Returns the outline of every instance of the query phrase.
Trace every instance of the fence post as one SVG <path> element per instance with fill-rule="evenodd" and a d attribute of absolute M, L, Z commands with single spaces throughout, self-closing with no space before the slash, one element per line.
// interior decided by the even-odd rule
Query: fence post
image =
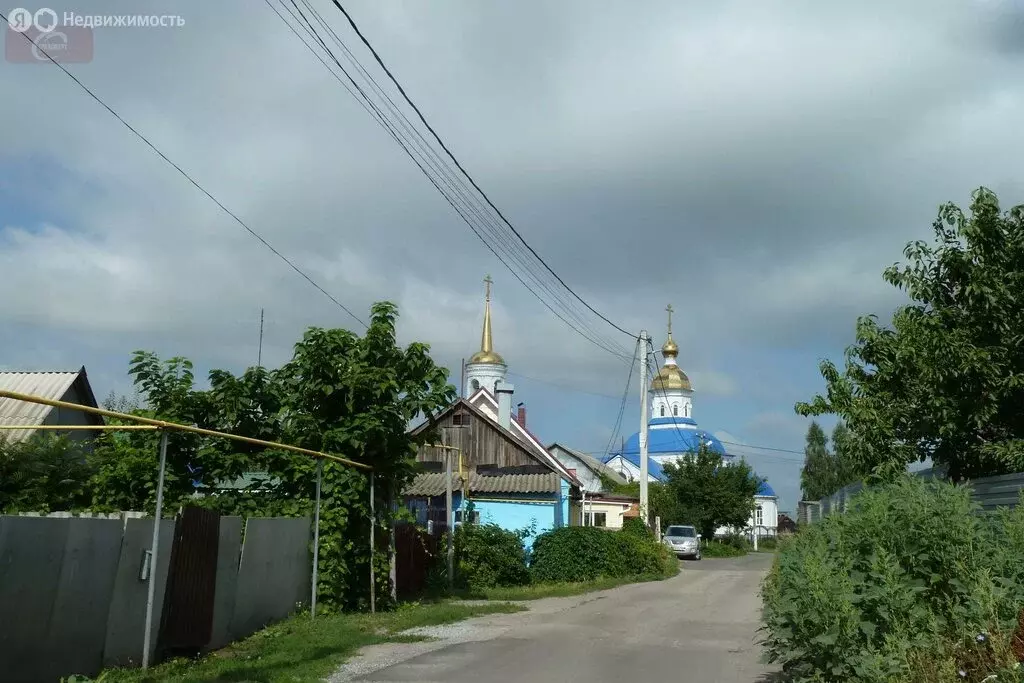
<path fill-rule="evenodd" d="M 375 530 L 376 520 L 374 498 L 374 473 L 370 471 L 369 478 L 369 485 L 370 527 L 370 556 L 369 560 L 370 574 L 370 606 L 371 614 L 375 612 L 376 603 L 375 594 L 374 560 L 375 550 Z"/>
<path fill-rule="evenodd" d="M 311 592 L 311 619 L 315 619 L 318 587 L 319 534 L 323 461 L 319 460 L 317 466 L 317 472 L 315 498 L 314 536 L 313 549 L 312 583 Z"/>
<path fill-rule="evenodd" d="M 154 525 L 151 544 L 150 567 L 148 580 L 146 612 L 144 632 L 144 649 L 142 659 L 142 669 L 148 669 L 150 662 L 150 653 L 152 641 L 152 628 L 158 558 L 159 540 L 163 502 L 163 491 L 165 475 L 168 435 L 166 431 L 162 431 L 159 446 L 159 469 L 156 495 Z"/>
<path fill-rule="evenodd" d="M 393 481 L 389 485 L 390 497 L 389 512 L 390 510 L 389 530 L 389 571 L 390 593 L 393 603 L 397 603 L 397 564 L 396 541 L 396 516 L 398 504 L 397 497 L 394 492 L 395 486 Z"/>

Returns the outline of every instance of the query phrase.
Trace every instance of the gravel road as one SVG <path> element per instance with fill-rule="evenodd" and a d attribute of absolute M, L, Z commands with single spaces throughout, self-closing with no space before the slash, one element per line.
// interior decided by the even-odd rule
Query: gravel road
<path fill-rule="evenodd" d="M 434 638 L 428 642 L 386 644 L 365 648 L 330 678 L 331 683 L 358 681 L 393 683 L 401 681 L 460 683 L 533 683 L 552 681 L 563 683 L 635 683 L 672 680 L 687 683 L 760 683 L 772 680 L 756 643 L 759 611 L 758 587 L 772 560 L 769 554 L 752 554 L 742 558 L 685 563 L 679 575 L 666 581 L 631 585 L 572 598 L 555 598 L 529 602 L 530 612 L 483 617 L 445 626 L 421 628 L 410 632 Z"/>

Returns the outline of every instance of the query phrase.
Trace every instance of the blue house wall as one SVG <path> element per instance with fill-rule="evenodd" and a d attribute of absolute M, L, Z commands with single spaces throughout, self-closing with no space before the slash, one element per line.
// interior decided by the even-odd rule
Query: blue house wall
<path fill-rule="evenodd" d="M 542 533 L 564 525 L 563 519 L 567 519 L 567 510 L 563 513 L 563 496 L 553 497 L 546 501 L 534 498 L 510 496 L 499 500 L 482 498 L 478 499 L 470 499 L 480 516 L 479 520 L 481 524 L 493 523 L 505 529 L 514 531 L 534 526 L 534 532 L 524 540 L 525 548 L 530 549 L 535 538 Z"/>

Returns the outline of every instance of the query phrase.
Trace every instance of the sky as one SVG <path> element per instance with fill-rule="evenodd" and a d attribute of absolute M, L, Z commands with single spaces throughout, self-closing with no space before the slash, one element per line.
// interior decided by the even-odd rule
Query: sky
<path fill-rule="evenodd" d="M 768 478 L 788 512 L 796 507 L 806 421 L 792 407 L 823 389 L 818 362 L 841 359 L 859 314 L 889 315 L 904 299 L 880 278 L 910 240 L 927 239 L 941 203 L 967 204 L 977 186 L 991 187 L 1006 206 L 1024 202 L 1024 70 L 1024 2 L 997 0 L 826 3 L 801 0 L 597 2 L 590 0 L 503 3 L 462 0 L 347 0 L 345 6 L 460 161 L 551 268 L 592 306 L 627 331 L 650 330 L 656 349 L 665 341 L 665 305 L 673 303 L 680 364 L 695 384 L 694 417 Z M 401 342 L 425 341 L 458 384 L 461 361 L 479 348 L 484 275 L 494 277 L 494 339 L 533 430 L 543 440 L 602 454 L 614 432 L 629 368 L 566 327 L 487 250 L 399 148 L 269 9 L 256 0 L 79 2 L 47 5 L 61 14 L 174 14 L 184 26 L 94 28 L 93 60 L 67 68 L 244 221 L 361 318 L 378 299 L 399 304 Z M 132 391 L 126 363 L 135 348 L 191 358 L 202 376 L 212 367 L 239 371 L 257 362 L 260 310 L 264 308 L 263 364 L 280 365 L 307 326 L 353 327 L 351 318 L 267 250 L 53 65 L 1 62 L 0 192 L 0 368 L 35 370 L 86 368 L 98 396 Z M 365 65 L 373 62 L 329 0 L 312 2 Z M 634 372 L 619 437 L 639 428 L 639 387 Z M 591 326 L 628 353 L 634 341 L 592 317 Z"/>

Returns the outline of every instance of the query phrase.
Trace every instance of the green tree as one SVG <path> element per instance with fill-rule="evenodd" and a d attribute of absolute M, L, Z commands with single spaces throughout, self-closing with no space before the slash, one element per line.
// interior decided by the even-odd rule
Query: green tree
<path fill-rule="evenodd" d="M 663 467 L 666 477 L 665 488 L 671 492 L 674 506 L 674 520 L 695 525 L 706 539 L 713 537 L 715 530 L 721 527 L 746 527 L 754 508 L 754 497 L 762 482 L 753 473 L 746 461 L 724 466 L 720 455 L 702 446 L 696 454 Z"/>
<path fill-rule="evenodd" d="M 837 414 L 851 430 L 844 455 L 856 472 L 872 472 L 885 478 L 904 471 L 909 463 L 930 458 L 955 480 L 1024 469 L 1024 350 L 1024 205 L 1003 212 L 994 193 L 982 187 L 973 194 L 969 215 L 953 204 L 943 205 L 934 224 L 934 243 L 911 242 L 904 251 L 907 262 L 886 268 L 883 279 L 906 293 L 911 302 L 897 309 L 889 326 L 881 326 L 874 315 L 858 319 L 855 343 L 847 349 L 844 372 L 827 360 L 820 365 L 827 390 L 808 403 L 798 403 L 795 410 L 802 415 Z"/>
<path fill-rule="evenodd" d="M 816 421 L 812 421 L 807 432 L 805 450 L 805 460 L 801 473 L 801 486 L 804 500 L 818 500 L 827 496 L 834 492 L 836 482 L 835 461 L 832 454 L 828 450 L 828 438 L 822 428 Z"/>
<path fill-rule="evenodd" d="M 0 513 L 69 511 L 88 506 L 89 496 L 86 484 L 90 471 L 83 442 L 52 434 L 39 433 L 24 441 L 13 443 L 0 434 Z"/>
<path fill-rule="evenodd" d="M 406 426 L 419 415 L 428 419 L 456 399 L 456 389 L 448 383 L 448 371 L 432 362 L 427 345 L 415 342 L 404 348 L 397 346 L 395 331 L 397 308 L 387 302 L 373 305 L 368 331 L 362 337 L 345 329 L 310 328 L 295 347 L 292 359 L 279 369 L 250 368 L 239 376 L 223 370 L 209 372 L 210 389 L 196 390 L 191 361 L 178 357 L 162 362 L 154 353 L 136 352 L 129 371 L 145 399 L 147 415 L 265 440 L 274 440 L 334 454 L 372 466 L 378 517 L 372 521 L 369 512 L 367 472 L 329 461 L 323 462 L 319 593 L 324 602 L 355 610 L 367 604 L 368 542 L 370 523 L 378 523 L 383 538 L 390 514 L 389 498 L 398 494 L 414 472 L 413 463 L 417 445 L 435 435 L 410 436 Z M 231 514 L 307 515 L 312 511 L 317 463 L 309 457 L 226 440 L 172 432 L 168 452 L 166 495 L 171 506 L 197 491 L 208 495 L 198 502 Z M 156 435 L 144 431 L 110 437 L 97 455 L 96 502 L 120 508 L 150 506 L 156 474 Z M 224 492 L 222 485 L 252 471 L 266 473 L 263 491 Z M 386 596 L 387 564 L 383 557 L 376 564 L 381 596 Z"/>
<path fill-rule="evenodd" d="M 852 435 L 848 427 L 841 421 L 835 425 L 831 436 L 832 454 L 836 476 L 836 490 L 855 482 L 863 478 L 852 452 L 853 444 Z"/>

